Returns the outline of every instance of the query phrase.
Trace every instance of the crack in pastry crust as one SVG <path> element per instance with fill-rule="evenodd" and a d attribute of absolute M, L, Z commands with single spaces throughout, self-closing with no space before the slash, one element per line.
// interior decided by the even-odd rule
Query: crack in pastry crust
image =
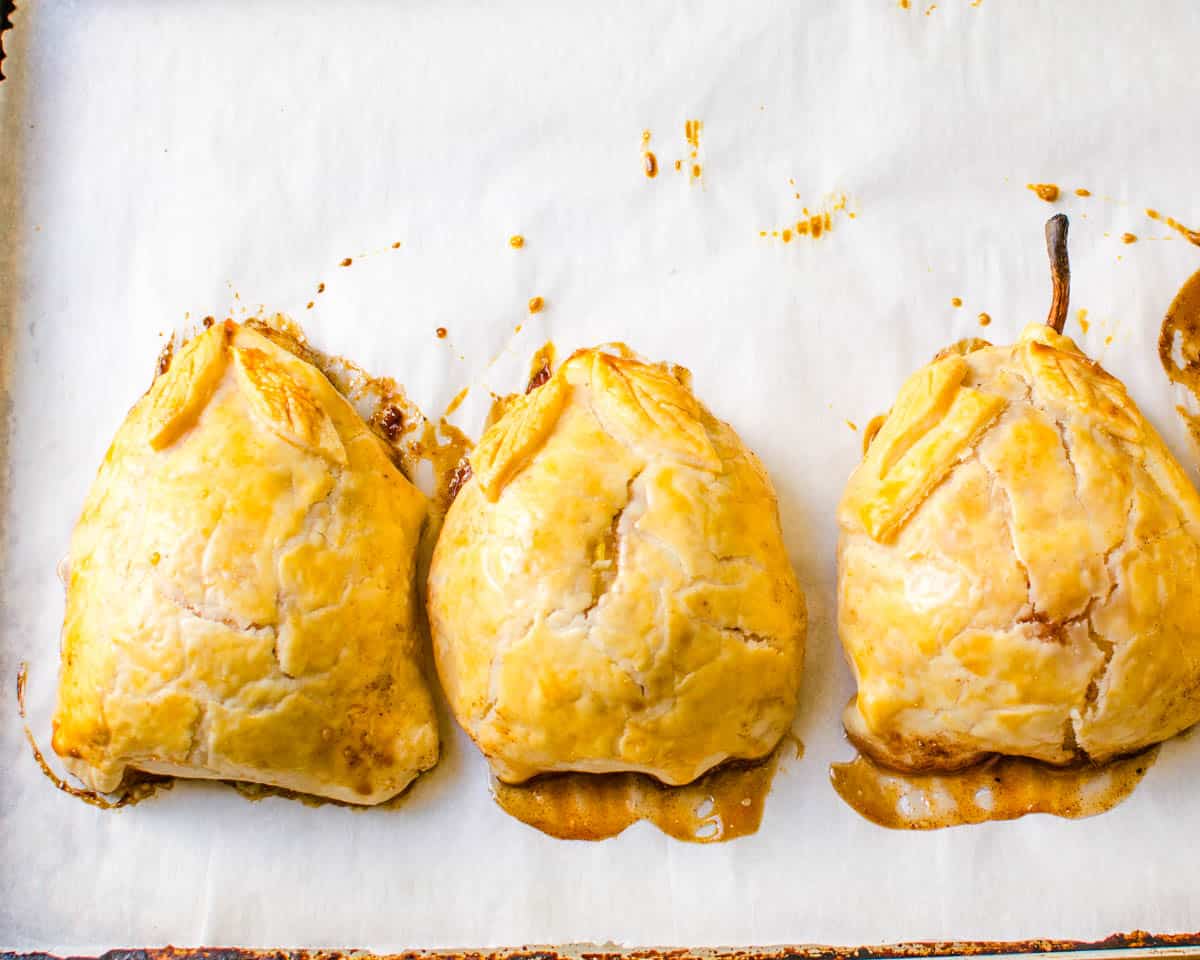
<path fill-rule="evenodd" d="M 439 673 L 456 716 L 503 780 L 515 783 L 548 771 L 641 771 L 670 783 L 687 783 L 724 759 L 767 755 L 791 723 L 798 689 L 805 628 L 803 600 L 783 548 L 774 493 L 760 465 L 728 426 L 714 419 L 694 398 L 682 369 L 642 363 L 626 351 L 581 350 L 487 430 L 472 456 L 474 478 L 464 483 L 445 521 L 431 566 L 428 607 Z M 538 422 L 534 398 L 554 390 L 545 420 Z"/>
<path fill-rule="evenodd" d="M 957 387 L 997 395 L 1006 408 L 962 446 L 954 464 L 929 456 L 912 465 L 924 494 L 893 526 L 871 522 L 888 512 L 893 491 L 879 481 L 879 463 L 889 438 L 904 437 L 904 457 L 918 451 L 922 436 L 947 427 L 948 416 L 932 417 L 911 398 L 937 372 L 921 371 L 902 389 L 899 401 L 855 472 L 839 510 L 839 631 L 860 690 L 846 712 L 846 729 L 861 750 L 883 763 L 908 770 L 954 770 L 995 752 L 1065 763 L 1083 756 L 1099 762 L 1163 740 L 1200 720 L 1200 603 L 1192 584 L 1200 573 L 1200 497 L 1118 381 L 1082 355 L 1069 339 L 1033 324 L 1012 347 L 983 347 L 937 361 L 966 365 Z M 948 412 L 956 401 L 943 395 L 932 408 Z"/>
<path fill-rule="evenodd" d="M 432 701 L 417 663 L 414 582 L 416 546 L 426 513 L 425 499 L 399 472 L 350 405 L 315 368 L 252 330 L 226 322 L 187 343 L 121 426 L 89 494 L 72 540 L 59 697 L 53 743 L 72 771 L 96 790 L 114 790 L 127 768 L 186 776 L 250 780 L 354 803 L 376 803 L 394 795 L 437 759 L 437 736 Z"/>

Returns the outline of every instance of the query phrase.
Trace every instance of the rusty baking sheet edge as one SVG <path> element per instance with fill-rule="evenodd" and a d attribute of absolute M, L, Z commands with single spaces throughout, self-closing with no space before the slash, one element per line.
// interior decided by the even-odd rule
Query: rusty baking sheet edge
<path fill-rule="evenodd" d="M 231 948 L 163 948 L 110 950 L 96 957 L 64 957 L 42 952 L 0 952 L 0 960 L 693 960 L 884 960 L 906 958 L 988 957 L 994 960 L 1038 954 L 1075 955 L 1091 960 L 1128 959 L 1135 957 L 1200 957 L 1200 933 L 1157 935 L 1135 930 L 1094 941 L 1036 939 L 1020 941 L 932 941 L 858 947 L 839 947 L 816 945 L 764 948 L 662 949 L 631 949 L 583 944 L 559 947 L 533 947 L 487 951 L 412 951 L 390 954 L 377 954 L 356 950 L 266 950 Z"/>

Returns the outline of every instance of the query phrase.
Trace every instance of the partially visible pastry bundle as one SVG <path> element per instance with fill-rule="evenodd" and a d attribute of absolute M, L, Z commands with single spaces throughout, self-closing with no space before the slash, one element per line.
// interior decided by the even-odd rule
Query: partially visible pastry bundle
<path fill-rule="evenodd" d="M 471 472 L 448 512 L 432 561 L 427 604 L 438 671 L 454 713 L 502 781 L 519 783 L 548 772 L 642 772 L 671 785 L 687 783 L 727 760 L 764 758 L 790 728 L 797 699 L 805 637 L 805 605 L 783 545 L 775 493 L 762 466 L 728 425 L 714 418 L 693 394 L 687 370 L 643 361 L 622 347 L 581 350 L 510 405 L 482 437 L 470 458 Z"/>
<path fill-rule="evenodd" d="M 847 486 L 839 511 L 839 631 L 857 683 L 857 694 L 845 712 L 845 730 L 860 750 L 886 766 L 908 771 L 951 771 L 998 753 L 1060 765 L 1080 760 L 1100 762 L 1164 741 L 1200 719 L 1200 495 L 1121 384 L 1061 333 L 1066 306 L 1065 218 L 1055 218 L 1047 228 L 1056 267 L 1055 302 L 1048 324 L 1031 324 L 1011 347 L 974 343 L 948 351 L 909 379 Z"/>
<path fill-rule="evenodd" d="M 257 782 L 351 803 L 375 804 L 394 796 L 438 759 L 438 738 L 431 696 L 419 666 L 414 558 L 426 515 L 426 498 L 398 471 L 387 450 L 319 370 L 246 327 L 225 321 L 192 338 L 122 424 L 92 486 L 71 542 L 59 696 L 52 743 L 71 771 L 98 791 L 117 789 L 127 770 Z"/>

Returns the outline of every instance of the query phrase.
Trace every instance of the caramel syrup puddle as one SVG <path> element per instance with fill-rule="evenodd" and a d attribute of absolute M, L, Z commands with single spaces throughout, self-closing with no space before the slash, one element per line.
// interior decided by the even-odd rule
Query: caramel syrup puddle
<path fill-rule="evenodd" d="M 1160 361 L 1170 381 L 1182 387 L 1200 404 L 1200 271 L 1196 271 L 1184 284 L 1173 299 L 1160 328 L 1158 347 Z M 1183 418 L 1195 442 L 1200 445 L 1200 414 L 1192 413 L 1182 405 L 1178 405 L 1177 410 Z M 1176 360 L 1176 346 L 1180 360 Z"/>
<path fill-rule="evenodd" d="M 27 662 L 20 662 L 16 678 L 16 688 L 19 712 L 26 739 L 44 776 L 52 782 L 57 789 L 88 804 L 104 810 L 117 809 L 136 804 L 153 796 L 160 790 L 170 789 L 174 784 L 174 777 L 148 774 L 133 770 L 128 770 L 116 794 L 111 798 L 95 791 L 74 786 L 56 773 L 48 764 L 26 720 L 25 694 L 28 672 Z"/>
<path fill-rule="evenodd" d="M 615 837 L 637 821 L 646 820 L 671 837 L 685 842 L 702 843 L 722 842 L 755 833 L 760 826 L 766 797 L 785 747 L 783 742 L 764 759 L 756 762 L 729 761 L 685 786 L 667 786 L 650 775 L 637 773 L 567 773 L 542 775 L 517 786 L 490 779 L 494 801 L 509 815 L 550 836 L 560 839 L 596 841 Z"/>
<path fill-rule="evenodd" d="M 872 822 L 891 829 L 929 830 L 968 824 L 1015 819 L 1033 813 L 1044 813 L 1068 819 L 1079 819 L 1107 812 L 1131 795 L 1157 757 L 1158 745 L 1141 752 L 1100 765 L 1084 764 L 1063 769 L 1021 757 L 997 757 L 961 772 L 946 774 L 906 774 L 886 768 L 859 754 L 852 762 L 831 764 L 829 777 L 836 792 L 855 811 Z"/>

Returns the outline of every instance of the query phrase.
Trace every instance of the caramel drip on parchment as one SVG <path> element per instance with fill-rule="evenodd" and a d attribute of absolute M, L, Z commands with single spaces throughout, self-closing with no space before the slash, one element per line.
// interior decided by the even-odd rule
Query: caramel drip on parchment
<path fill-rule="evenodd" d="M 34 757 L 44 776 L 52 782 L 57 789 L 88 804 L 104 810 L 117 809 L 136 804 L 153 796 L 160 790 L 170 789 L 174 784 L 174 777 L 147 774 L 130 769 L 126 773 L 117 792 L 110 797 L 95 791 L 74 786 L 56 773 L 48 764 L 26 720 L 25 694 L 28 675 L 28 664 L 22 661 L 18 666 L 16 686 L 19 713 L 25 736 Z"/>
<path fill-rule="evenodd" d="M 998 757 L 961 772 L 946 774 L 906 774 L 888 769 L 861 755 L 850 762 L 830 765 L 830 779 L 835 790 L 848 805 L 871 822 L 893 829 L 928 830 L 989 821 L 1011 820 L 1036 812 L 1071 819 L 1090 817 L 1112 809 L 1131 794 L 1159 754 L 1156 745 L 1143 752 L 1103 764 L 1058 768 L 1022 757 Z"/>
<path fill-rule="evenodd" d="M 1040 183 L 1037 184 L 1029 183 L 1026 188 L 1032 191 L 1042 200 L 1049 203 L 1057 202 L 1060 194 L 1060 189 L 1056 184 Z"/>
<path fill-rule="evenodd" d="M 1163 223 L 1178 232 L 1192 244 L 1200 246 L 1200 230 L 1194 230 L 1187 227 L 1172 217 L 1164 215 L 1157 210 L 1148 208 L 1144 211 L 1149 218 Z"/>
<path fill-rule="evenodd" d="M 1159 361 L 1170 380 L 1187 390 L 1195 401 L 1200 405 L 1200 271 L 1196 271 L 1184 284 L 1174 298 L 1161 325 L 1158 344 Z M 1176 408 L 1185 421 L 1194 440 L 1200 445 L 1200 416 L 1180 405 Z"/>
<path fill-rule="evenodd" d="M 756 832 L 761 822 L 764 804 L 782 752 L 790 748 L 781 743 L 766 759 L 755 762 L 728 762 L 687 785 L 671 787 L 648 775 L 636 773 L 568 773 L 543 775 L 518 786 L 491 779 L 494 801 L 511 816 L 544 833 L 560 839 L 601 840 L 615 836 L 639 820 L 646 820 L 674 839 L 697 843 L 722 842 Z M 796 749 L 797 756 L 803 753 L 802 745 Z"/>

